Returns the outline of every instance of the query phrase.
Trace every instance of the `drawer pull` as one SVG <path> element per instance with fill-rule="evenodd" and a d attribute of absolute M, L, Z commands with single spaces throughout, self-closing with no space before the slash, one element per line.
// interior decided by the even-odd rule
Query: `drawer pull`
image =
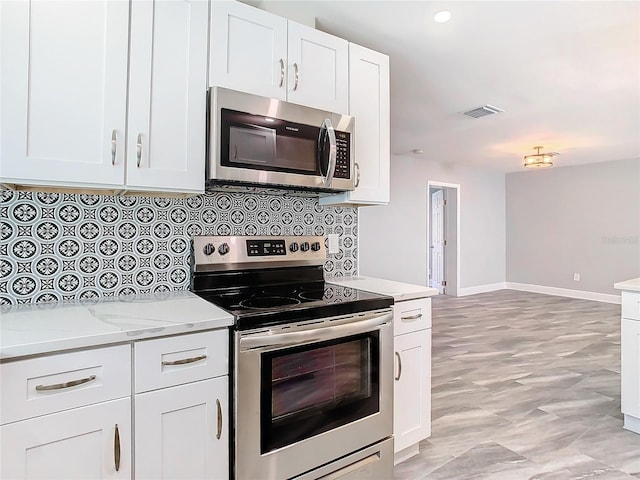
<path fill-rule="evenodd" d="M 116 472 L 118 472 L 120 467 L 120 459 L 121 455 L 120 442 L 119 431 L 118 424 L 115 424 L 114 445 L 114 463 Z"/>
<path fill-rule="evenodd" d="M 85 378 L 57 384 L 49 385 L 37 385 L 35 388 L 36 391 L 47 391 L 63 389 L 72 387 L 90 382 L 96 380 L 96 375 L 92 375 L 89 377 Z"/>
<path fill-rule="evenodd" d="M 422 314 L 420 313 L 418 314 L 407 316 L 401 316 L 401 320 L 416 320 L 422 317 Z"/>
<path fill-rule="evenodd" d="M 398 374 L 395 378 L 396 381 L 399 381 L 401 377 L 402 369 L 401 357 L 399 353 L 397 352 L 395 352 L 395 354 L 398 360 Z"/>
<path fill-rule="evenodd" d="M 207 358 L 207 355 L 201 355 L 195 357 L 184 359 L 173 361 L 163 361 L 162 364 L 164 366 L 168 366 L 179 365 L 188 364 L 196 362 L 201 361 Z"/>
<path fill-rule="evenodd" d="M 222 413 L 221 403 L 219 399 L 216 399 L 217 413 L 217 430 L 216 437 L 218 440 L 221 438 L 223 422 Z"/>

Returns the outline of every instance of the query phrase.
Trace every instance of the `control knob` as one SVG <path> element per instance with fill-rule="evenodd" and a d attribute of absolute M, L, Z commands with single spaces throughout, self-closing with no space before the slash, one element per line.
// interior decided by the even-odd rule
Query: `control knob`
<path fill-rule="evenodd" d="M 314 242 L 311 246 L 311 250 L 315 252 L 319 251 L 321 247 L 320 242 Z"/>
<path fill-rule="evenodd" d="M 300 246 L 301 251 L 305 252 L 309 250 L 310 246 L 308 242 L 302 242 Z"/>
<path fill-rule="evenodd" d="M 230 249 L 228 244 L 227 243 L 223 243 L 219 246 L 218 251 L 218 253 L 221 255 L 226 255 L 229 251 Z"/>
<path fill-rule="evenodd" d="M 208 256 L 209 256 L 215 252 L 215 246 L 211 243 L 207 243 L 204 247 L 203 249 L 203 253 Z"/>
<path fill-rule="evenodd" d="M 289 247 L 289 250 L 292 252 L 297 252 L 299 248 L 299 246 L 297 242 L 292 242 Z"/>

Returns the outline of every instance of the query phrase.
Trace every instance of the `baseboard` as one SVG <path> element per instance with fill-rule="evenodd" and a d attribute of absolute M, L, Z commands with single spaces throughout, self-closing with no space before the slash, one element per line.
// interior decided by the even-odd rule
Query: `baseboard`
<path fill-rule="evenodd" d="M 512 282 L 507 282 L 503 288 L 522 291 L 567 297 L 608 303 L 619 304 L 621 303 L 621 298 L 619 295 L 605 294 L 594 292 L 585 291 L 561 288 Z"/>
<path fill-rule="evenodd" d="M 505 289 L 507 288 L 505 281 L 500 283 L 482 285 L 470 287 L 458 288 L 458 296 L 464 296 L 495 291 Z"/>

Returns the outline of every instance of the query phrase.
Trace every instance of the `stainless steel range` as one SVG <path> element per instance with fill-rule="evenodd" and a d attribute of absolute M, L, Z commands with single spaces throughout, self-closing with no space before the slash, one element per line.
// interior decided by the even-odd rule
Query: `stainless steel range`
<path fill-rule="evenodd" d="M 388 479 L 393 477 L 392 407 L 393 391 L 393 363 L 392 298 L 324 282 L 323 267 L 326 255 L 323 237 L 286 236 L 280 237 L 242 237 L 198 236 L 193 239 L 192 291 L 234 315 L 235 323 L 232 329 L 232 396 L 230 403 L 233 407 L 232 476 L 240 480 L 269 479 Z"/>

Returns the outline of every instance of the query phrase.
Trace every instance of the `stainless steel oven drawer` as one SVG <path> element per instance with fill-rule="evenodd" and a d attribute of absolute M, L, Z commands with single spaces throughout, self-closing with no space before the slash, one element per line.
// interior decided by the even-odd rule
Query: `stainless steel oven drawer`
<path fill-rule="evenodd" d="M 290 480 L 388 480 L 393 478 L 393 438 L 388 439 L 348 455 L 312 471 L 299 476 L 294 477 Z"/>

